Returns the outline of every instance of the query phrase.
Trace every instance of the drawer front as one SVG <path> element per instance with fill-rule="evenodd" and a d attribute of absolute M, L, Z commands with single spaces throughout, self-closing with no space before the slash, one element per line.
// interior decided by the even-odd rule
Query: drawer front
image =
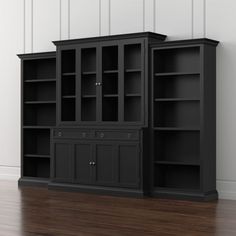
<path fill-rule="evenodd" d="M 53 131 L 54 138 L 61 138 L 66 139 L 64 138 L 81 139 L 93 139 L 94 137 L 94 132 L 90 130 L 81 130 L 65 129 L 57 129 Z"/>
<path fill-rule="evenodd" d="M 139 140 L 139 132 L 137 131 L 108 131 L 104 130 L 102 131 L 95 131 L 95 137 L 98 139 L 103 140 L 101 139 L 118 140 Z"/>

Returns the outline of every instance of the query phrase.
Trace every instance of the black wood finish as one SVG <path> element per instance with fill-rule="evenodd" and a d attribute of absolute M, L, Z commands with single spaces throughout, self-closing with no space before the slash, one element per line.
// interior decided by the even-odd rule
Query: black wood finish
<path fill-rule="evenodd" d="M 50 146 L 51 139 L 50 137 L 51 127 L 55 126 L 56 122 L 56 52 L 48 52 L 46 53 L 24 54 L 18 55 L 21 60 L 21 128 L 21 178 L 18 183 L 21 185 L 29 185 L 33 184 L 41 186 L 47 185 L 50 175 L 50 161 L 51 157 Z"/>
<path fill-rule="evenodd" d="M 199 200 L 209 200 L 217 198 L 216 183 L 216 165 L 215 161 L 216 157 L 216 112 L 215 108 L 216 104 L 216 80 L 215 82 L 216 60 L 215 48 L 219 42 L 213 40 L 205 39 L 198 39 L 196 40 L 187 40 L 171 42 L 166 42 L 152 45 L 152 125 L 152 147 L 153 157 L 152 194 L 159 197 L 182 198 L 187 198 Z"/>
<path fill-rule="evenodd" d="M 215 64 L 216 57 L 215 48 L 219 42 L 209 39 L 195 39 L 163 42 L 166 36 L 149 32 L 58 41 L 54 42 L 58 52 L 19 55 L 22 61 L 22 174 L 19 185 L 40 185 L 55 189 L 62 189 L 129 196 L 140 196 L 149 195 L 158 197 L 179 198 L 197 200 L 211 200 L 217 198 L 216 183 L 215 143 L 216 129 L 215 115 L 216 71 Z"/>

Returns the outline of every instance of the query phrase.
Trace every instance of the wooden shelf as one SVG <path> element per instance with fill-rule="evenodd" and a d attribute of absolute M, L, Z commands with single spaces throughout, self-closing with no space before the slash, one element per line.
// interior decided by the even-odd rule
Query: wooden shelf
<path fill-rule="evenodd" d="M 155 73 L 154 75 L 158 77 L 167 76 L 178 76 L 193 75 L 200 75 L 200 73 L 198 72 L 170 72 L 166 73 Z"/>
<path fill-rule="evenodd" d="M 81 73 L 83 74 L 81 75 L 96 75 L 96 71 L 85 71 Z"/>
<path fill-rule="evenodd" d="M 50 155 L 40 154 L 24 154 L 24 157 L 28 157 L 31 158 L 29 157 L 38 158 L 50 158 Z"/>
<path fill-rule="evenodd" d="M 153 163 L 163 165 L 176 165 L 191 166 L 200 166 L 200 163 L 198 162 L 185 162 L 169 161 L 156 161 Z"/>
<path fill-rule="evenodd" d="M 143 70 L 139 69 L 125 69 L 126 74 L 127 73 L 131 73 L 140 72 Z"/>
<path fill-rule="evenodd" d="M 26 80 L 23 82 L 28 83 L 37 83 L 52 82 L 56 82 L 56 79 L 34 79 L 30 80 Z"/>
<path fill-rule="evenodd" d="M 154 127 L 153 130 L 166 131 L 200 131 L 200 127 Z"/>
<path fill-rule="evenodd" d="M 30 104 L 34 105 L 35 103 L 35 105 L 40 104 L 56 104 L 56 101 L 26 101 L 23 103 L 28 104 L 32 105 Z"/>
<path fill-rule="evenodd" d="M 77 97 L 74 95 L 65 95 L 61 97 L 64 99 L 72 99 Z"/>
<path fill-rule="evenodd" d="M 137 93 L 129 93 L 125 94 L 125 97 L 141 97 L 141 94 Z"/>
<path fill-rule="evenodd" d="M 103 97 L 112 98 L 119 97 L 119 95 L 117 94 L 104 94 Z"/>
<path fill-rule="evenodd" d="M 104 70 L 103 73 L 105 74 L 109 74 L 118 73 L 118 70 Z"/>
<path fill-rule="evenodd" d="M 96 95 L 82 95 L 82 98 L 96 98 Z"/>
<path fill-rule="evenodd" d="M 35 125 L 33 126 L 23 126 L 23 129 L 50 129 L 55 126 L 39 126 Z"/>
<path fill-rule="evenodd" d="M 67 73 L 62 73 L 62 76 L 75 76 L 77 74 L 74 72 L 65 72 Z"/>
<path fill-rule="evenodd" d="M 160 102 L 169 101 L 200 101 L 200 99 L 198 98 L 155 98 L 154 100 L 155 102 L 159 102 L 160 100 Z"/>

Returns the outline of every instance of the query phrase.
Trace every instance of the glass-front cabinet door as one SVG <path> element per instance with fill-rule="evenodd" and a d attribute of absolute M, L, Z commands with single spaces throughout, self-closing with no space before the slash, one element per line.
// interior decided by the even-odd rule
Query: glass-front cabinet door
<path fill-rule="evenodd" d="M 76 120 L 76 49 L 64 49 L 59 51 L 59 59 L 58 57 L 59 64 L 59 68 L 58 73 L 59 81 L 58 79 L 59 87 L 58 96 L 60 101 L 59 104 L 60 104 L 58 108 L 60 120 L 58 121 L 66 123 L 71 122 L 75 122 Z"/>
<path fill-rule="evenodd" d="M 79 107 L 76 107 L 80 110 L 78 112 L 79 114 L 79 120 L 82 122 L 95 122 L 99 119 L 98 108 L 98 102 L 99 104 L 98 95 L 99 97 L 98 90 L 99 83 L 98 76 L 99 71 L 98 64 L 98 47 L 90 45 L 90 47 L 86 47 L 80 48 L 80 58 L 78 67 L 80 72 L 80 74 L 78 78 L 79 82 L 79 89 L 78 96 L 80 96 L 79 101 Z"/>
<path fill-rule="evenodd" d="M 102 105 L 101 111 L 102 109 L 102 121 L 105 122 L 117 122 L 119 119 L 119 97 L 120 93 L 119 88 L 119 63 L 118 56 L 119 54 L 118 45 L 105 45 L 107 46 L 102 46 L 102 59 L 101 57 L 102 65 L 101 77 L 102 102 L 101 107 Z"/>
<path fill-rule="evenodd" d="M 145 92 L 144 75 L 144 45 L 143 41 L 139 42 L 133 40 L 123 44 L 124 59 L 123 82 L 123 90 L 124 92 L 122 98 L 124 99 L 123 114 L 124 112 L 123 119 L 124 122 L 139 123 L 143 121 L 144 117 L 144 96 Z"/>
<path fill-rule="evenodd" d="M 144 123 L 144 110 L 145 88 L 147 88 L 144 79 L 144 65 L 145 59 L 144 44 L 144 40 L 137 39 L 135 40 L 125 40 L 94 43 L 74 45 L 74 48 L 64 48 L 59 51 L 59 80 L 59 91 L 60 104 L 58 109 L 60 114 L 60 118 L 59 122 L 66 124 L 138 124 Z"/>

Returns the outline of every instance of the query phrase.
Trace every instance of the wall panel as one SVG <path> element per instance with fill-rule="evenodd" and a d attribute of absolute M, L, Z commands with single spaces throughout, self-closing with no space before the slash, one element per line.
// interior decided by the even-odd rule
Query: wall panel
<path fill-rule="evenodd" d="M 19 169 L 20 161 L 20 65 L 19 60 L 16 55 L 18 53 L 23 53 L 24 44 L 23 40 L 24 22 L 23 8 L 24 4 L 24 0 L 9 0 L 7 1 L 0 1 L 0 32 L 1 36 L 0 53 L 0 72 L 1 76 L 0 81 L 0 107 L 1 111 L 0 120 L 0 148 L 1 152 L 0 159 L 0 176 L 4 174 L 2 172 L 10 167 L 15 167 Z"/>
<path fill-rule="evenodd" d="M 34 0 L 33 3 L 33 51 L 35 52 L 46 51 L 55 50 L 55 48 L 51 41 L 60 39 L 60 0 Z"/>
<path fill-rule="evenodd" d="M 192 16 L 192 4 L 191 0 L 156 0 L 156 32 L 161 33 L 168 35 L 168 39 L 182 39 L 191 38 L 192 34 L 191 35 L 192 29 L 192 20 L 191 22 Z"/>
<path fill-rule="evenodd" d="M 143 1 L 141 0 L 111 0 L 111 34 L 115 34 L 128 33 L 143 31 Z"/>
<path fill-rule="evenodd" d="M 70 0 L 70 38 L 89 37 L 94 36 L 98 36 L 99 34 L 99 0 Z"/>

